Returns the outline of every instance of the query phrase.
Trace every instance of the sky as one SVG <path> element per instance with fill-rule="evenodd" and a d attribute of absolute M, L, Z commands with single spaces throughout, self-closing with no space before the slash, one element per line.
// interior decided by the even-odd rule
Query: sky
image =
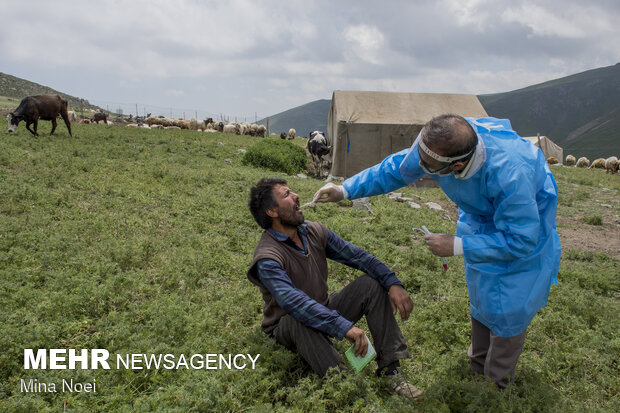
<path fill-rule="evenodd" d="M 620 62 L 620 4 L 619 0 L 435 0 L 431 1 L 301 0 L 154 0 L 144 1 L 0 0 L 0 72 L 23 78 L 87 100 L 108 110 L 142 115 L 147 112 L 157 115 L 254 121 L 318 99 L 330 99 L 334 90 L 362 90 L 377 91 L 482 94 L 504 92 L 595 68 L 613 65 Z"/>

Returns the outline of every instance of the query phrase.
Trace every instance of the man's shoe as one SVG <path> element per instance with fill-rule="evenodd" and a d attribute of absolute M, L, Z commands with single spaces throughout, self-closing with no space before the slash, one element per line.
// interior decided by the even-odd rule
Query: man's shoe
<path fill-rule="evenodd" d="M 418 389 L 410 383 L 404 379 L 398 374 L 388 376 L 392 382 L 391 385 L 396 394 L 400 396 L 409 398 L 413 399 L 417 398 L 423 394 L 421 390 Z"/>

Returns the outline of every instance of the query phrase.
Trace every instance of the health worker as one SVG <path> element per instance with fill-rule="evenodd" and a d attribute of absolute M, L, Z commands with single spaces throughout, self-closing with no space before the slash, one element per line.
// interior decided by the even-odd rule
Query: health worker
<path fill-rule="evenodd" d="M 411 184 L 426 174 L 436 181 L 445 193 L 460 208 L 456 236 L 445 234 L 429 234 L 424 237 L 431 252 L 440 257 L 463 256 L 471 311 L 472 341 L 468 351 L 471 372 L 487 375 L 502 389 L 514 379 L 517 362 L 523 348 L 527 328 L 537 311 L 546 305 L 551 283 L 556 284 L 561 252 L 560 242 L 556 229 L 556 215 L 558 195 L 557 185 L 542 152 L 535 146 L 521 138 L 512 129 L 509 120 L 492 118 L 464 118 L 457 115 L 447 114 L 435 117 L 425 125 L 411 147 L 391 155 L 378 164 L 363 171 L 344 181 L 341 186 L 328 183 L 314 195 L 315 202 L 333 202 L 383 194 Z"/>

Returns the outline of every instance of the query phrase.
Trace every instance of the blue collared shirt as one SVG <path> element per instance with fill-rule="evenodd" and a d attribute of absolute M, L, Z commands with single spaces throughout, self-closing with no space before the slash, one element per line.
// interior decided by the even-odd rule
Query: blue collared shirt
<path fill-rule="evenodd" d="M 281 308 L 303 324 L 323 332 L 332 337 L 342 339 L 351 327 L 353 323 L 340 315 L 337 311 L 328 308 L 312 299 L 305 293 L 294 286 L 288 275 L 277 261 L 269 259 L 263 259 L 257 262 L 257 270 L 258 278 L 269 291 Z M 329 229 L 326 250 L 326 257 L 364 272 L 376 280 L 387 290 L 393 285 L 403 285 L 390 269 L 375 257 L 364 250 L 344 240 Z M 307 254 L 308 231 L 307 224 L 303 223 L 296 228 L 303 244 L 303 249 L 299 248 L 292 239 L 286 235 L 271 229 L 267 230 L 279 241 L 291 246 L 301 254 Z"/>

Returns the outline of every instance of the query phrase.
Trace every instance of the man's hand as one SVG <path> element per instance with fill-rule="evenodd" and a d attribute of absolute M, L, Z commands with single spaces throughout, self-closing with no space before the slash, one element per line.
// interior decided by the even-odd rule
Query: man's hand
<path fill-rule="evenodd" d="M 396 315 L 397 311 L 400 312 L 401 320 L 407 320 L 409 317 L 409 315 L 413 308 L 413 302 L 406 290 L 402 286 L 398 285 L 392 285 L 389 289 L 388 295 L 393 309 L 393 314 Z"/>
<path fill-rule="evenodd" d="M 357 356 L 365 356 L 367 352 L 368 348 L 368 341 L 365 335 L 364 331 L 354 326 L 348 330 L 345 336 L 351 343 L 355 344 L 354 353 Z"/>
<path fill-rule="evenodd" d="M 448 257 L 454 255 L 454 236 L 446 234 L 426 234 L 424 238 L 430 251 L 435 255 L 441 257 Z"/>
<path fill-rule="evenodd" d="M 313 198 L 313 202 L 336 202 L 340 201 L 344 199 L 344 188 L 340 185 L 336 185 L 330 182 L 325 185 L 316 192 Z"/>

